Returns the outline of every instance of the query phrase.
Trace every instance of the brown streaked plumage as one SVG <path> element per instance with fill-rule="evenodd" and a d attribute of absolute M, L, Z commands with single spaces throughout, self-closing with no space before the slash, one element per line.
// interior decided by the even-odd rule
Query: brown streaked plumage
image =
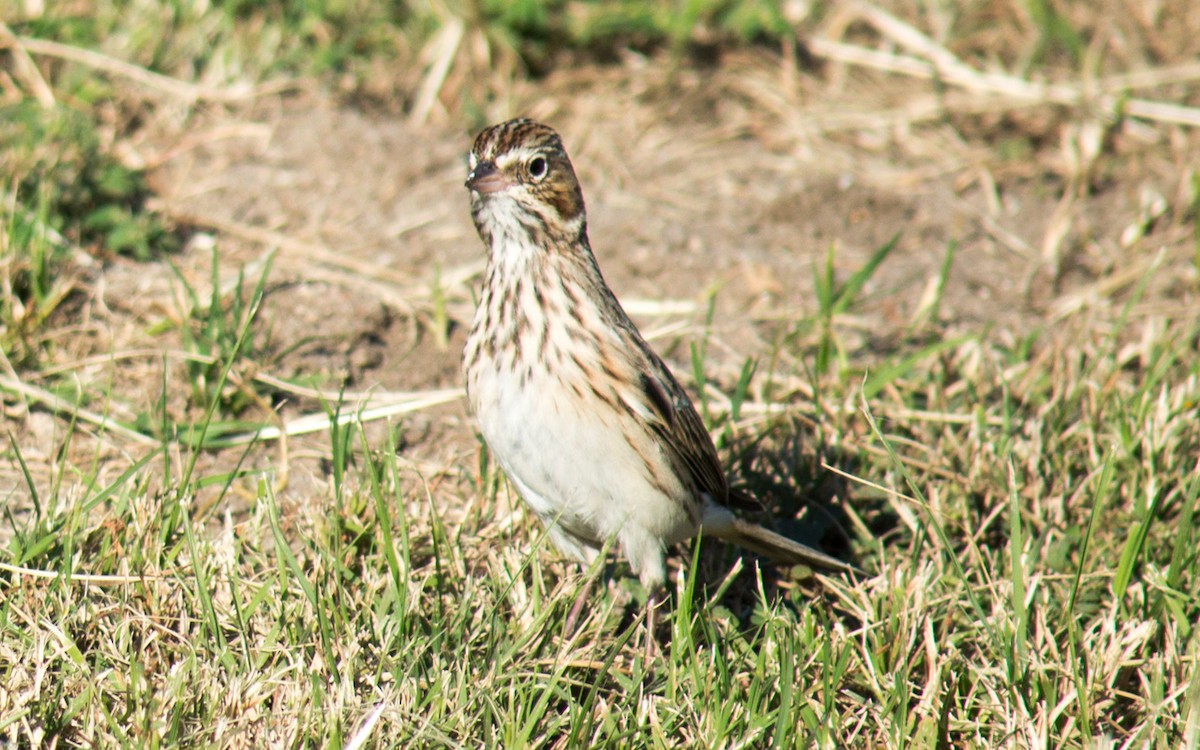
<path fill-rule="evenodd" d="M 715 448 L 688 396 L 656 353 L 649 347 L 606 284 L 589 245 L 583 194 L 558 133 L 539 123 L 521 118 L 490 127 L 478 135 L 471 153 L 466 186 L 470 189 L 472 218 L 489 254 L 485 281 L 464 352 L 463 364 L 470 403 L 491 453 L 541 520 L 560 551 L 589 563 L 612 538 L 648 589 L 654 591 L 665 581 L 665 548 L 703 531 L 780 560 L 849 571 L 849 565 L 736 517 L 725 506 L 730 492 Z"/>

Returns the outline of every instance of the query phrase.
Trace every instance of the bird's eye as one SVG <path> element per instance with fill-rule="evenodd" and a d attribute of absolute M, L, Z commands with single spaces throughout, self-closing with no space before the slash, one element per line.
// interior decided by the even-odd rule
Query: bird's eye
<path fill-rule="evenodd" d="M 530 176 L 535 180 L 540 180 L 545 177 L 548 171 L 548 164 L 546 159 L 541 156 L 536 156 L 528 163 L 528 171 Z"/>

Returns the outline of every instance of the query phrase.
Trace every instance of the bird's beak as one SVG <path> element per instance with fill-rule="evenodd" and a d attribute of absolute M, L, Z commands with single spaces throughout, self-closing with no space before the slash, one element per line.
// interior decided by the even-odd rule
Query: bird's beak
<path fill-rule="evenodd" d="M 481 194 L 488 194 L 498 192 L 508 187 L 510 183 L 496 168 L 495 164 L 490 161 L 481 161 L 471 170 L 465 183 L 466 187 Z"/>

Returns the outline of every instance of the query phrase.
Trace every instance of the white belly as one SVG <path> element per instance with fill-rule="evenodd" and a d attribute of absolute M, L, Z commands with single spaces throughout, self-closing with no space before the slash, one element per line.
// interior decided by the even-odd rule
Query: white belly
<path fill-rule="evenodd" d="M 671 474 L 661 469 L 652 473 L 647 461 L 664 465 L 665 460 L 654 444 L 632 433 L 641 451 L 627 437 L 633 416 L 623 410 L 615 410 L 595 397 L 581 405 L 580 397 L 560 379 L 534 375 L 522 386 L 517 376 L 485 365 L 477 370 L 471 384 L 472 402 L 481 432 L 491 452 L 531 508 L 552 530 L 555 524 L 594 550 L 610 538 L 618 537 L 626 548 L 639 539 L 639 544 L 672 544 L 697 533 L 678 495 L 684 491 L 678 480 L 664 482 L 660 477 Z M 587 554 L 555 538 L 561 548 L 577 557 L 588 558 Z"/>

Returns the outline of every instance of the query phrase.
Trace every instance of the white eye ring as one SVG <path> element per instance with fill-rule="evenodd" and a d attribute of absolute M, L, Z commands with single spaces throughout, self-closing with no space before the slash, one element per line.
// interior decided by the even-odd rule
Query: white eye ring
<path fill-rule="evenodd" d="M 549 168 L 548 163 L 545 157 L 539 155 L 530 160 L 528 164 L 528 171 L 531 178 L 535 180 L 542 180 L 548 173 Z"/>

